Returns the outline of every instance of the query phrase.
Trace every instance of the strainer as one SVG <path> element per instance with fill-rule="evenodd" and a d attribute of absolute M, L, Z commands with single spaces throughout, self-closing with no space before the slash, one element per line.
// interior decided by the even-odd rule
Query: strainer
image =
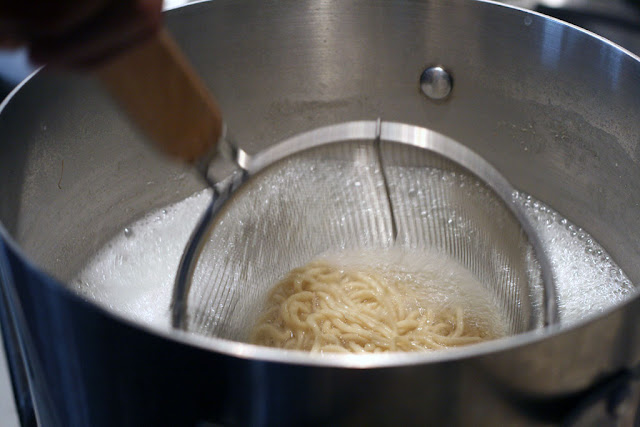
<path fill-rule="evenodd" d="M 410 251 L 425 249 L 441 252 L 453 258 L 472 272 L 501 308 L 511 335 L 531 330 L 556 322 L 556 298 L 548 261 L 531 224 L 513 201 L 515 190 L 492 166 L 468 148 L 438 133 L 414 126 L 377 120 L 345 123 L 317 129 L 294 137 L 253 156 L 236 149 L 229 152 L 236 163 L 236 170 L 216 185 L 212 201 L 193 234 L 181 261 L 172 300 L 172 319 L 174 327 L 208 336 L 244 341 L 257 319 L 269 291 L 287 272 L 308 262 L 321 254 L 346 250 L 400 247 Z"/>

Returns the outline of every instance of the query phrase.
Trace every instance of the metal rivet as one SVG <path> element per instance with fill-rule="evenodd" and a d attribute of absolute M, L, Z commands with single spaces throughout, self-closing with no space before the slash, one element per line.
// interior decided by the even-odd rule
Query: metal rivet
<path fill-rule="evenodd" d="M 450 93 L 452 89 L 452 79 L 449 73 L 439 66 L 434 66 L 424 70 L 420 78 L 420 86 L 423 93 L 432 100 L 441 100 L 447 97 Z"/>

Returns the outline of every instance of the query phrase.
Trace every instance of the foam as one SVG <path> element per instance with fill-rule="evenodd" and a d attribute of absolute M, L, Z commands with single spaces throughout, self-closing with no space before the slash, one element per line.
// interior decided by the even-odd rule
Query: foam
<path fill-rule="evenodd" d="M 626 275 L 614 262 L 606 251 L 586 231 L 572 223 L 545 204 L 526 194 L 518 194 L 515 200 L 525 208 L 526 213 L 532 221 L 544 247 L 549 251 L 548 255 L 552 264 L 552 270 L 555 277 L 561 320 L 564 324 L 570 324 L 590 316 L 596 315 L 608 308 L 620 303 L 634 294 L 636 289 Z"/>
<path fill-rule="evenodd" d="M 180 202 L 151 213 L 125 228 L 97 253 L 71 284 L 73 288 L 89 299 L 135 321 L 162 327 L 169 328 L 169 306 L 174 278 L 182 252 L 192 230 L 211 197 L 210 191 L 204 190 Z M 590 235 L 539 201 L 525 194 L 517 194 L 516 201 L 522 204 L 540 236 L 544 246 L 548 248 L 559 299 L 559 313 L 563 324 L 570 324 L 601 312 L 607 308 L 620 303 L 634 294 L 635 288 L 626 276 L 605 251 Z M 401 263 L 414 264 L 415 260 L 404 258 Z"/>
<path fill-rule="evenodd" d="M 169 307 L 174 279 L 183 250 L 197 221 L 210 199 L 211 195 L 209 189 L 194 195 L 178 203 L 151 213 L 125 228 L 97 253 L 73 281 L 72 286 L 87 298 L 127 317 L 141 322 L 169 328 Z"/>

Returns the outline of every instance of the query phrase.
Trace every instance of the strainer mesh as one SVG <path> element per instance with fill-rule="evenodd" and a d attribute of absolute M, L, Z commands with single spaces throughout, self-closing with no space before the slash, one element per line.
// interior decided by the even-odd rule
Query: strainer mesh
<path fill-rule="evenodd" d="M 216 218 L 195 269 L 187 302 L 187 330 L 210 336 L 244 341 L 259 315 L 270 288 L 292 269 L 305 264 L 323 253 L 362 248 L 385 248 L 396 246 L 408 249 L 434 249 L 448 254 L 470 270 L 499 304 L 507 321 L 509 333 L 519 333 L 542 325 L 542 288 L 540 269 L 531 246 L 519 223 L 503 201 L 485 184 L 467 170 L 431 151 L 398 143 L 382 142 L 379 151 L 375 141 L 349 141 L 329 144 L 294 154 L 260 172 L 236 191 Z M 394 220 L 398 235 L 394 240 Z"/>

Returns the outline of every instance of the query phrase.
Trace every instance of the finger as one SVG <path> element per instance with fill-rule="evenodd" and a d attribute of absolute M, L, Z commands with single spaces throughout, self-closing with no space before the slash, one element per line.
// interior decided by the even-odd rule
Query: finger
<path fill-rule="evenodd" d="M 20 37 L 14 32 L 10 28 L 9 30 L 6 26 L 2 26 L 2 22 L 0 22 L 0 49 L 14 49 L 26 44 L 25 40 Z"/>
<path fill-rule="evenodd" d="M 14 33 L 18 32 L 28 38 L 36 38 L 58 36 L 67 32 L 71 29 L 92 18 L 99 15 L 107 8 L 110 3 L 132 4 L 137 0 L 32 0 L 28 1 L 18 0 L 0 0 L 0 20 L 12 24 Z"/>
<path fill-rule="evenodd" d="M 0 36 L 0 49 L 16 49 L 24 45 L 24 41 L 15 38 L 9 37 L 4 37 Z"/>
<path fill-rule="evenodd" d="M 72 32 L 60 37 L 50 37 L 34 40 L 31 45 L 31 58 L 38 63 L 49 63 L 60 67 L 71 68 L 87 68 L 107 59 L 128 46 L 149 36 L 157 31 L 161 25 L 161 0 L 144 0 L 126 4 L 116 2 L 112 5 L 99 16 L 83 25 Z"/>

